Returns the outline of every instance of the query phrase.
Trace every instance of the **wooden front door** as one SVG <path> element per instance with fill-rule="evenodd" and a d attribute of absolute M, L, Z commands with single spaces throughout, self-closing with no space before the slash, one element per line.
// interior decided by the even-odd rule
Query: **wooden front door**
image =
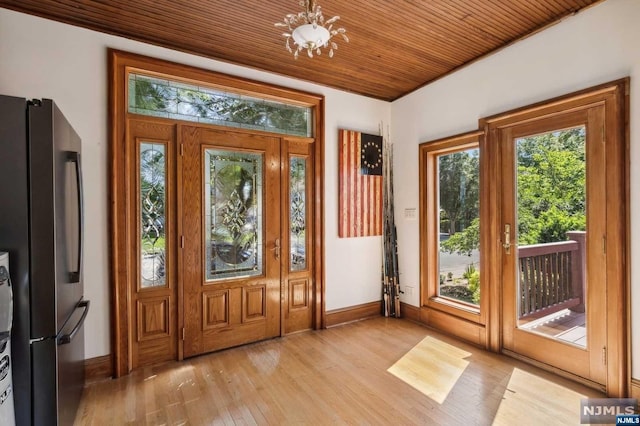
<path fill-rule="evenodd" d="M 182 147 L 181 165 L 182 196 L 180 210 L 182 243 L 182 267 L 184 318 L 184 356 L 187 357 L 281 335 L 281 265 L 283 253 L 281 233 L 281 160 L 279 138 L 223 131 L 185 125 L 178 128 Z"/>
<path fill-rule="evenodd" d="M 607 204 L 605 136 L 605 107 L 601 104 L 596 104 L 579 110 L 505 127 L 500 130 L 503 187 L 502 216 L 503 336 L 503 349 L 571 373 L 603 386 L 607 385 L 607 276 L 606 272 Z"/>
<path fill-rule="evenodd" d="M 121 376 L 137 368 L 271 337 L 324 326 L 323 208 L 324 97 L 205 70 L 118 51 L 110 51 L 110 220 L 114 375 Z"/>

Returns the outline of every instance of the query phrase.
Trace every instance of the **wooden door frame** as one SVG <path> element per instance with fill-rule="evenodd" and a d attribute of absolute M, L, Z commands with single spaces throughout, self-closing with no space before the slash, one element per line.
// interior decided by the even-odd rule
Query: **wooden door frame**
<path fill-rule="evenodd" d="M 482 346 L 486 340 L 486 326 L 488 319 L 489 300 L 481 299 L 480 304 L 476 307 L 455 299 L 439 296 L 439 278 L 432 272 L 439 270 L 438 252 L 439 218 L 438 206 L 439 198 L 437 177 L 438 157 L 475 148 L 484 153 L 486 143 L 483 131 L 474 131 L 422 143 L 419 146 L 419 165 L 420 233 L 422 237 L 420 243 L 420 268 L 421 310 L 425 312 L 423 323 Z M 479 165 L 479 214 L 482 242 L 480 247 L 484 247 L 488 228 L 484 223 L 491 213 L 488 207 L 490 203 L 484 201 L 493 195 L 488 186 L 481 183 L 489 181 L 489 171 L 485 166 L 485 162 L 481 161 Z M 489 276 L 484 273 L 480 273 L 480 294 L 488 294 Z M 480 272 L 487 269 L 485 257 L 481 249 L 479 265 Z"/>
<path fill-rule="evenodd" d="M 629 78 L 619 80 L 480 120 L 480 125 L 488 139 L 485 153 L 495 174 L 499 170 L 502 160 L 500 152 L 499 129 L 543 118 L 556 116 L 567 112 L 586 108 L 591 105 L 605 104 L 606 160 L 607 198 L 611 200 L 607 205 L 607 292 L 608 296 L 607 317 L 607 374 L 606 393 L 612 397 L 623 397 L 630 393 L 630 274 L 629 256 L 630 240 L 627 232 L 630 228 L 629 153 Z M 496 277 L 502 277 L 502 253 L 500 241 L 496 240 L 487 250 L 489 274 Z M 500 278 L 490 289 L 490 318 L 502 318 L 502 304 L 503 284 Z M 487 347 L 494 352 L 502 352 L 502 320 L 489 322 Z M 490 219 L 490 229 L 500 229 L 502 222 L 502 196 L 497 192 L 495 197 L 489 200 L 495 213 Z"/>
<path fill-rule="evenodd" d="M 314 124 L 314 198 L 313 202 L 314 222 L 314 329 L 326 327 L 325 296 L 324 241 L 324 96 L 291 89 L 135 54 L 108 48 L 109 96 L 109 148 L 110 280 L 112 288 L 111 313 L 111 347 L 114 377 L 119 377 L 131 372 L 131 345 L 133 321 L 130 292 L 136 280 L 128 266 L 130 257 L 135 255 L 129 247 L 130 236 L 130 219 L 127 214 L 131 188 L 127 187 L 131 159 L 126 155 L 127 121 L 129 117 L 145 118 L 151 121 L 158 120 L 166 123 L 167 119 L 143 116 L 127 113 L 128 93 L 127 74 L 131 69 L 151 75 L 166 76 L 172 79 L 188 82 L 197 82 L 234 92 L 312 108 Z M 182 328 L 184 322 L 182 304 L 183 289 L 180 280 L 181 256 L 178 252 L 178 259 L 176 299 L 179 311 L 175 320 L 176 331 Z M 179 343 L 178 360 L 183 358 L 182 341 L 175 332 Z M 290 136 L 266 132 L 250 131 L 282 138 Z M 178 179 L 180 179 L 180 156 L 176 162 Z M 250 132 L 242 129 L 233 128 L 235 132 Z M 179 203 L 176 207 L 179 216 L 180 210 Z M 212 126 L 222 129 L 229 128 L 218 126 Z"/>

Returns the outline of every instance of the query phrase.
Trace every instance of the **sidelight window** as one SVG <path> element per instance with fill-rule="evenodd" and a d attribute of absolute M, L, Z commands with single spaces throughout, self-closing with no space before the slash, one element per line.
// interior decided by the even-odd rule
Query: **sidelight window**
<path fill-rule="evenodd" d="M 290 242 L 290 265 L 292 271 L 298 271 L 307 269 L 307 256 L 306 252 L 307 232 L 306 215 L 307 217 L 306 182 L 306 177 L 307 167 L 305 158 L 293 157 L 290 161 Z"/>
<path fill-rule="evenodd" d="M 166 286 L 166 234 L 165 230 L 166 222 L 165 210 L 166 202 L 166 155 L 164 143 L 154 143 L 144 142 L 139 144 L 139 207 L 141 258 L 141 277 L 140 284 L 142 288 Z"/>

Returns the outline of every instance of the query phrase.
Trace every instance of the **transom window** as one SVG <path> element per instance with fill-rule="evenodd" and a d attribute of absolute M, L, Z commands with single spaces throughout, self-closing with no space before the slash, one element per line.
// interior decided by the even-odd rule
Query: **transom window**
<path fill-rule="evenodd" d="M 217 90 L 207 87 L 132 73 L 128 74 L 128 111 L 131 113 L 205 123 L 291 135 L 309 137 L 313 136 L 312 107 L 299 106 Z"/>

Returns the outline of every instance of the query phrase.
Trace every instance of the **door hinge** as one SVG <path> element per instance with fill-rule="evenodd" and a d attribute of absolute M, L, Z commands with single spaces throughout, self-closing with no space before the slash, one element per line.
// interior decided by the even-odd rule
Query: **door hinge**
<path fill-rule="evenodd" d="M 511 225 L 509 224 L 505 224 L 504 227 L 504 240 L 503 244 L 502 244 L 506 254 L 510 254 L 511 240 Z"/>
<path fill-rule="evenodd" d="M 603 365 L 607 365 L 607 353 L 606 346 L 603 346 L 602 349 L 602 361 Z"/>
<path fill-rule="evenodd" d="M 180 238 L 180 248 L 183 249 L 184 249 L 185 243 L 185 239 L 183 235 Z"/>
<path fill-rule="evenodd" d="M 184 341 L 185 341 L 185 336 L 186 334 L 184 326 L 181 331 L 181 340 Z"/>
<path fill-rule="evenodd" d="M 184 156 L 184 144 L 181 143 L 180 146 L 180 156 Z"/>

